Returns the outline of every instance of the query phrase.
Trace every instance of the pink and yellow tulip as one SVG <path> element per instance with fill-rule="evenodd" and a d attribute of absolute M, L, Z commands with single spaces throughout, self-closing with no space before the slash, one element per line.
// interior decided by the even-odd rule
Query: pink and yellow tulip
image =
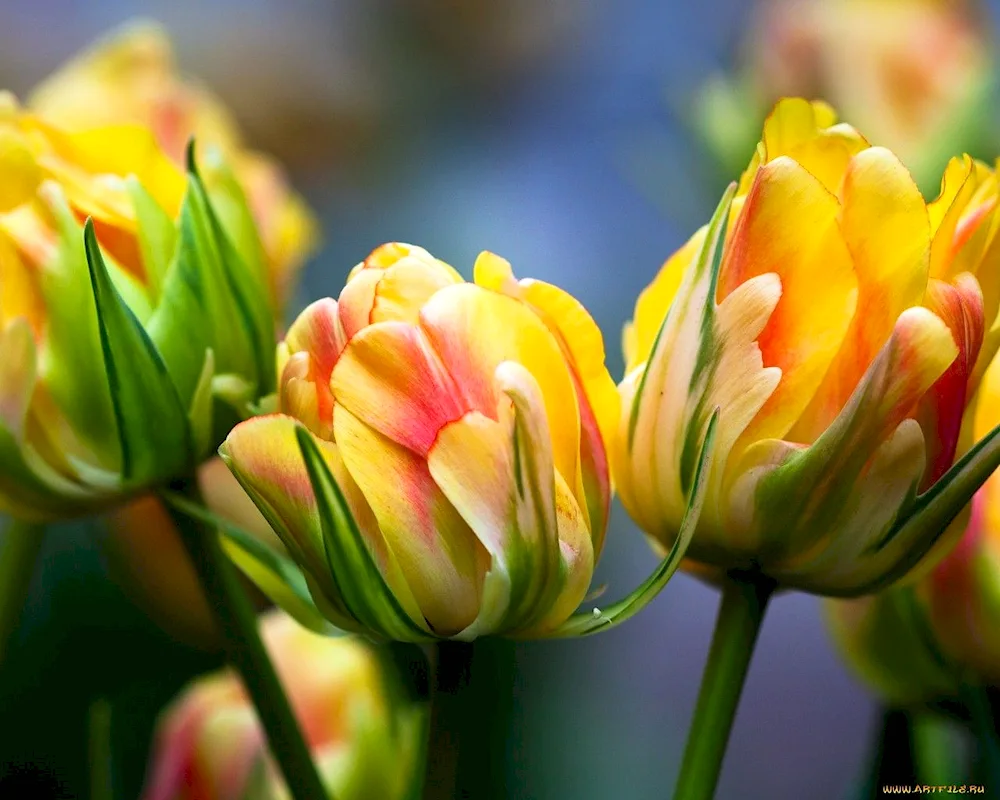
<path fill-rule="evenodd" d="M 996 173 L 967 157 L 949 164 L 938 199 L 926 204 L 903 164 L 888 149 L 874 146 L 822 104 L 787 99 L 772 111 L 750 167 L 730 190 L 711 223 L 671 257 L 640 297 L 624 338 L 628 372 L 621 386 L 623 412 L 613 454 L 614 477 L 623 503 L 641 528 L 662 547 L 673 543 L 692 492 L 695 456 L 717 415 L 703 511 L 687 555 L 699 570 L 759 570 L 783 586 L 832 596 L 866 593 L 903 575 L 924 556 L 999 459 L 993 435 L 953 470 L 964 415 L 984 366 L 996 348 L 1000 263 Z"/>
<path fill-rule="evenodd" d="M 261 633 L 326 788 L 339 800 L 396 800 L 405 797 L 417 767 L 418 743 L 423 733 L 419 706 L 393 704 L 389 687 L 390 676 L 384 672 L 374 651 L 356 639 L 319 636 L 304 629 L 278 611 L 261 617 Z M 196 679 L 166 710 L 159 724 L 142 800 L 239 800 L 250 797 L 272 800 L 285 800 L 289 795 L 267 751 L 263 731 L 239 678 L 229 670 Z"/>
<path fill-rule="evenodd" d="M 305 575 L 316 605 L 337 626 L 406 641 L 448 637 L 471 639 L 484 634 L 543 635 L 563 624 L 585 596 L 604 540 L 611 489 L 605 452 L 618 414 L 618 396 L 606 368 L 601 333 L 580 304 L 559 288 L 534 280 L 515 281 L 507 261 L 486 252 L 475 262 L 475 283 L 466 283 L 454 269 L 417 247 L 392 243 L 379 248 L 353 270 L 338 300 L 322 299 L 303 311 L 279 349 L 280 414 L 247 420 L 233 430 L 220 453 L 270 522 Z"/>
<path fill-rule="evenodd" d="M 897 703 L 923 702 L 957 696 L 962 683 L 976 682 L 994 686 L 1000 684 L 1000 555 L 1000 473 L 996 473 L 975 493 L 967 525 L 957 545 L 938 565 L 915 584 L 856 599 L 827 602 L 827 616 L 832 635 L 847 662 L 880 696 Z M 995 359 L 984 376 L 971 422 L 975 439 L 982 439 L 1000 420 L 1000 359 Z"/>
<path fill-rule="evenodd" d="M 210 188 L 193 169 L 187 176 L 163 152 L 148 129 L 135 125 L 114 125 L 74 132 L 19 107 L 11 95 L 0 95 L 0 336 L 0 509 L 31 523 L 106 510 L 134 494 L 184 474 L 208 457 L 229 428 L 218 420 L 247 413 L 274 385 L 274 367 L 267 354 L 273 334 L 263 257 L 241 189 L 221 164 Z M 82 221 L 90 218 L 86 243 Z"/>
<path fill-rule="evenodd" d="M 191 138 L 198 142 L 199 153 L 208 155 L 217 149 L 234 172 L 244 191 L 267 259 L 270 292 L 276 315 L 282 314 L 301 267 L 318 245 L 318 226 L 309 208 L 290 188 L 281 169 L 271 158 L 248 149 L 234 120 L 216 97 L 205 87 L 182 78 L 177 71 L 172 46 L 165 31 L 152 22 L 126 24 L 73 59 L 32 91 L 27 103 L 29 109 L 69 131 L 81 132 L 111 125 L 138 125 L 149 129 L 167 157 L 183 167 L 186 149 Z M 209 156 L 198 162 L 206 181 L 211 185 L 218 160 Z"/>

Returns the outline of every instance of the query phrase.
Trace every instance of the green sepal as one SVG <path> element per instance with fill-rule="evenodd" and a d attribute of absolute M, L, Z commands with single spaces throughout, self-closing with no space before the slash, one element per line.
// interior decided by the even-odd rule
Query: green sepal
<path fill-rule="evenodd" d="M 156 307 L 161 296 L 165 279 L 176 247 L 177 235 L 174 222 L 142 185 L 137 176 L 129 176 L 126 180 L 126 184 L 138 222 L 137 235 L 147 281 L 147 291 L 151 303 Z"/>
<path fill-rule="evenodd" d="M 366 630 L 377 636 L 396 641 L 434 641 L 433 637 L 409 617 L 387 584 L 370 550 L 361 533 L 342 493 L 308 430 L 298 425 L 296 435 L 316 500 L 330 572 L 330 577 L 345 608 Z"/>
<path fill-rule="evenodd" d="M 303 626 L 319 634 L 332 635 L 340 632 L 327 621 L 312 599 L 305 577 L 300 569 L 288 556 L 221 516 L 175 492 L 165 491 L 160 494 L 164 501 L 177 510 L 218 530 L 223 548 L 233 562 L 266 596 Z"/>
<path fill-rule="evenodd" d="M 686 509 L 671 549 L 651 576 L 627 597 L 603 609 L 594 608 L 592 612 L 576 614 L 552 632 L 544 634 L 545 638 L 561 638 L 586 636 L 616 627 L 642 611 L 662 590 L 679 567 L 695 533 L 705 498 L 712 463 L 714 443 L 720 410 L 715 408 L 710 418 L 698 455 Z"/>
<path fill-rule="evenodd" d="M 188 189 L 182 207 L 174 256 L 165 276 L 160 302 L 149 323 L 149 334 L 162 354 L 183 401 L 189 403 L 199 384 L 206 350 L 213 350 L 216 374 L 235 374 L 246 381 L 246 397 L 239 400 L 241 404 L 251 403 L 260 395 L 273 391 L 275 367 L 273 363 L 274 331 L 265 292 L 259 281 L 245 266 L 217 220 L 199 177 L 193 170 L 188 176 Z M 215 425 L 211 445 L 217 445 L 227 432 Z"/>
<path fill-rule="evenodd" d="M 146 331 L 113 286 L 96 239 L 92 222 L 88 220 L 84 228 L 84 241 L 104 360 L 104 366 L 117 424 L 121 456 L 121 479 L 124 487 L 139 487 L 187 472 L 194 462 L 193 446 L 186 410 L 181 402 L 166 365 Z"/>

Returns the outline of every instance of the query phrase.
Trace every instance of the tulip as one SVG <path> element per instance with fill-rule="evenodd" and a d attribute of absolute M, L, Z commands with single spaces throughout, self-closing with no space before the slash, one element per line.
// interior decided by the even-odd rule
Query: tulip
<path fill-rule="evenodd" d="M 418 247 L 390 243 L 379 248 L 353 270 L 338 300 L 322 299 L 304 310 L 279 347 L 279 414 L 247 420 L 232 431 L 221 450 L 223 458 L 274 528 L 305 577 L 317 608 L 336 626 L 409 641 L 451 637 L 467 640 L 489 633 L 529 636 L 551 633 L 567 620 L 585 596 L 603 543 L 611 494 L 606 452 L 618 412 L 618 394 L 606 369 L 601 333 L 580 304 L 559 288 L 535 280 L 516 281 L 506 260 L 484 252 L 475 263 L 475 283 L 465 283 L 455 270 Z"/>
<path fill-rule="evenodd" d="M 911 704 L 956 697 L 964 681 L 996 686 L 1000 680 L 1000 593 L 1000 473 L 993 474 L 974 496 L 967 524 L 957 545 L 935 568 L 912 585 L 891 589 L 873 596 L 848 600 L 829 601 L 826 608 L 830 630 L 843 656 L 859 676 L 881 696 L 893 703 Z M 1000 419 L 1000 359 L 995 359 L 985 373 L 972 419 L 975 439 L 983 438 Z"/>
<path fill-rule="evenodd" d="M 928 551 L 989 471 L 995 448 L 991 437 L 952 471 L 965 410 L 985 365 L 995 350 L 998 303 L 997 180 L 993 170 L 966 157 L 949 163 L 938 199 L 927 205 L 898 158 L 836 120 L 827 106 L 790 99 L 779 103 L 768 120 L 754 159 L 710 223 L 672 257 L 640 297 L 625 336 L 627 374 L 620 387 L 623 410 L 612 464 L 622 502 L 641 528 L 663 547 L 674 540 L 690 494 L 693 457 L 715 409 L 719 420 L 704 508 L 687 555 L 697 572 L 752 570 L 785 587 L 831 596 L 867 593 L 904 575 Z"/>
<path fill-rule="evenodd" d="M 188 142 L 194 137 L 202 154 L 218 149 L 243 188 L 266 257 L 270 290 L 276 315 L 280 315 L 294 287 L 299 270 L 318 244 L 318 225 L 305 203 L 291 190 L 280 167 L 268 157 L 245 148 L 241 133 L 225 108 L 209 90 L 178 75 L 171 43 L 164 29 L 151 22 L 125 24 L 76 57 L 38 86 L 28 98 L 29 109 L 69 131 L 85 131 L 110 125 L 135 124 L 149 129 L 166 155 L 182 167 Z M 206 158 L 198 163 L 207 185 L 224 177 L 215 173 L 218 160 Z M 224 216 L 230 209 L 221 204 L 217 212 Z"/>
<path fill-rule="evenodd" d="M 278 611 L 261 617 L 262 636 L 293 707 L 327 791 L 339 800 L 394 800 L 405 797 L 415 774 L 421 731 L 419 707 L 394 703 L 389 674 L 383 670 L 374 651 L 355 639 L 323 637 L 306 630 Z M 290 797 L 267 751 L 261 727 L 238 676 L 227 670 L 195 679 L 165 711 L 159 724 L 142 800 L 240 800 L 248 797 L 279 800 Z"/>
<path fill-rule="evenodd" d="M 186 475 L 213 452 L 234 421 L 253 412 L 259 399 L 273 389 L 275 368 L 269 356 L 274 328 L 267 299 L 264 260 L 251 225 L 231 225 L 226 220 L 250 219 L 242 191 L 220 162 L 216 169 L 219 179 L 208 188 L 192 166 L 186 176 L 159 148 L 149 130 L 135 125 L 113 125 L 74 133 L 19 107 L 10 95 L 0 97 L 0 369 L 0 509 L 26 522 L 43 522 L 106 510 L 141 492 Z"/>
<path fill-rule="evenodd" d="M 751 151 L 758 121 L 775 101 L 784 96 L 822 97 L 830 101 L 861 128 L 891 148 L 914 173 L 922 187 L 933 187 L 948 157 L 962 150 L 992 150 L 996 138 L 986 109 L 995 92 L 984 4 L 970 0 L 768 0 L 757 7 L 747 30 L 735 74 L 711 79 L 698 100 L 699 129 L 711 149 L 727 165 L 736 170 Z"/>

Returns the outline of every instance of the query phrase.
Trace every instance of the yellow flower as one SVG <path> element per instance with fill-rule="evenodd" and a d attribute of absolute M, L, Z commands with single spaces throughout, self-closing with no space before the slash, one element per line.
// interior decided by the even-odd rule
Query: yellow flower
<path fill-rule="evenodd" d="M 220 452 L 305 573 L 316 604 L 336 626 L 404 640 L 450 637 L 470 639 L 483 634 L 542 635 L 557 629 L 584 599 L 603 543 L 611 492 L 605 450 L 617 414 L 618 398 L 606 369 L 601 334 L 580 303 L 558 288 L 534 280 L 515 281 L 508 262 L 486 252 L 475 262 L 475 283 L 464 282 L 455 270 L 419 248 L 392 243 L 378 249 L 353 271 L 338 300 L 321 300 L 306 309 L 290 330 L 279 352 L 281 414 L 248 420 L 234 429 Z"/>
<path fill-rule="evenodd" d="M 940 197 L 927 205 L 901 162 L 888 150 L 870 145 L 854 128 L 837 122 L 828 106 L 787 99 L 767 119 L 754 159 L 711 222 L 674 255 L 640 297 L 624 338 L 628 372 L 621 386 L 623 412 L 612 465 L 621 499 L 639 526 L 663 546 L 673 543 L 692 492 L 695 458 L 715 415 L 718 419 L 702 515 L 687 555 L 703 568 L 760 570 L 784 586 L 822 594 L 847 595 L 867 592 L 906 573 L 941 535 L 998 458 L 992 440 L 952 472 L 963 416 L 983 366 L 997 348 L 995 329 L 998 309 L 997 179 L 993 170 L 968 158 L 953 160 L 946 172 Z"/>
<path fill-rule="evenodd" d="M 384 674 L 377 655 L 356 639 L 319 636 L 304 629 L 278 611 L 261 617 L 262 636 L 326 787 L 339 800 L 360 800 L 377 797 L 383 800 L 403 799 L 414 776 L 421 735 L 420 715 L 414 708 L 393 703 L 389 674 Z M 166 710 L 159 724 L 142 800 L 239 800 L 246 797 L 288 798 L 287 790 L 266 750 L 264 736 L 253 707 L 238 677 L 229 670 L 195 679 Z"/>

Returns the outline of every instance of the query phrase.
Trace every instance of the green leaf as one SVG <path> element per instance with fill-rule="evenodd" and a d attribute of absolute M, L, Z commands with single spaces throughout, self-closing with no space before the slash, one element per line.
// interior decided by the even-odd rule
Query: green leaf
<path fill-rule="evenodd" d="M 627 597 L 604 609 L 594 608 L 590 614 L 576 614 L 551 633 L 545 634 L 545 638 L 561 638 L 585 636 L 616 627 L 639 613 L 659 594 L 680 565 L 695 533 L 704 501 L 712 462 L 715 435 L 719 417 L 719 409 L 715 409 L 710 418 L 696 464 L 687 506 L 676 537 L 669 552 L 649 578 Z"/>
<path fill-rule="evenodd" d="M 126 178 L 126 186 L 129 192 L 138 222 L 137 235 L 147 280 L 149 297 L 154 306 L 159 302 L 167 273 L 176 247 L 177 233 L 172 219 L 146 190 L 135 175 Z"/>
<path fill-rule="evenodd" d="M 300 426 L 295 430 L 299 445 L 316 499 L 332 581 L 347 611 L 365 628 L 375 634 L 396 641 L 430 641 L 434 638 L 411 619 L 388 586 L 356 523 L 344 497 L 316 444 L 307 430 Z"/>
<path fill-rule="evenodd" d="M 165 364 L 153 342 L 112 284 L 96 239 L 92 222 L 88 220 L 84 230 L 85 247 L 104 358 L 104 368 L 111 394 L 121 450 L 121 471 L 123 483 L 137 487 L 185 473 L 195 461 L 187 415 Z"/>
<path fill-rule="evenodd" d="M 325 619 L 313 600 L 303 573 L 290 558 L 252 534 L 215 513 L 175 492 L 165 491 L 160 493 L 164 501 L 182 513 L 217 529 L 222 536 L 222 545 L 228 556 L 265 595 L 305 627 L 319 634 L 330 635 L 340 632 Z"/>

